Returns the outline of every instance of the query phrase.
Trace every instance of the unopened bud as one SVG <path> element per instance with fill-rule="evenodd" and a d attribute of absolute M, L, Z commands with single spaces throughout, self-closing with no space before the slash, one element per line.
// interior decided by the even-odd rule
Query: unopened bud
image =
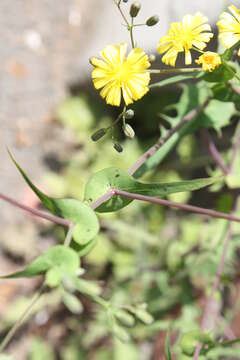
<path fill-rule="evenodd" d="M 127 3 L 129 1 L 127 0 L 123 0 L 124 3 Z"/>
<path fill-rule="evenodd" d="M 117 152 L 121 153 L 123 150 L 122 146 L 118 143 L 114 143 L 113 148 L 114 146 L 114 148 Z"/>
<path fill-rule="evenodd" d="M 134 116 L 134 111 L 132 109 L 128 109 L 130 110 L 127 110 L 125 114 L 125 118 L 128 120 L 133 118 Z"/>
<path fill-rule="evenodd" d="M 146 21 L 146 25 L 151 27 L 152 26 L 156 25 L 159 21 L 159 17 L 156 15 L 155 15 L 151 17 Z"/>
<path fill-rule="evenodd" d="M 156 61 L 156 56 L 154 54 L 150 54 L 152 55 L 149 55 L 149 60 L 151 63 Z"/>
<path fill-rule="evenodd" d="M 97 141 L 103 137 L 107 133 L 107 129 L 106 128 L 102 128 L 98 130 L 91 136 L 91 139 L 96 142 Z"/>
<path fill-rule="evenodd" d="M 123 130 L 126 136 L 132 139 L 134 138 L 135 134 L 135 133 L 132 127 L 128 124 L 126 124 L 123 128 Z"/>
<path fill-rule="evenodd" d="M 141 8 L 141 3 L 139 1 L 135 1 L 131 6 L 130 11 L 130 16 L 133 18 L 135 18 L 138 14 Z"/>

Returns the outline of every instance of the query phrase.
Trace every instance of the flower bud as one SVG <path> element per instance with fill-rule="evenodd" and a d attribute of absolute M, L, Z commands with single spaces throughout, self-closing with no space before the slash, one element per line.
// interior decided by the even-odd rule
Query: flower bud
<path fill-rule="evenodd" d="M 103 137 L 107 133 L 107 129 L 106 128 L 102 128 L 98 130 L 91 136 L 91 139 L 96 142 L 97 141 Z"/>
<path fill-rule="evenodd" d="M 150 54 L 149 56 L 149 60 L 151 63 L 156 61 L 156 56 L 154 54 Z"/>
<path fill-rule="evenodd" d="M 135 1 L 131 6 L 130 11 L 130 16 L 133 18 L 135 18 L 138 14 L 141 8 L 141 3 L 139 1 Z"/>
<path fill-rule="evenodd" d="M 156 15 L 155 15 L 151 17 L 146 21 L 146 25 L 150 27 L 156 25 L 159 21 L 159 17 Z"/>
<path fill-rule="evenodd" d="M 125 124 L 125 127 L 124 125 L 123 130 L 126 136 L 132 139 L 134 138 L 135 134 L 134 130 L 133 129 L 129 124 Z"/>
<path fill-rule="evenodd" d="M 121 153 L 123 150 L 122 146 L 118 143 L 114 143 L 113 148 L 114 146 L 114 148 L 117 152 Z"/>
<path fill-rule="evenodd" d="M 125 118 L 128 120 L 133 118 L 134 116 L 134 111 L 132 109 L 128 109 L 130 110 L 127 110 L 125 114 Z"/>
<path fill-rule="evenodd" d="M 127 3 L 129 1 L 127 0 L 123 0 L 124 3 Z"/>

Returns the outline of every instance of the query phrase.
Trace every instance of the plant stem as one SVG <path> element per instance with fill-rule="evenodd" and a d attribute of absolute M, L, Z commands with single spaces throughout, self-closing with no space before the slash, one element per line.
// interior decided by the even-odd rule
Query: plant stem
<path fill-rule="evenodd" d="M 207 129 L 202 129 L 202 134 L 205 142 L 209 150 L 209 151 L 213 158 L 216 163 L 222 171 L 224 175 L 228 175 L 230 171 L 230 170 L 227 166 L 218 150 L 217 149 Z"/>
<path fill-rule="evenodd" d="M 125 191 L 122 191 L 117 189 L 113 189 L 113 191 L 114 195 L 118 195 L 129 198 L 129 199 L 143 201 L 163 206 L 177 208 L 186 211 L 198 214 L 200 214 L 215 218 L 228 220 L 231 221 L 240 222 L 240 217 L 237 217 L 233 215 L 227 214 L 213 210 L 209 209 L 202 208 L 190 205 L 178 203 L 171 201 L 153 197 L 149 196 L 142 195 L 134 193 L 130 193 Z"/>
<path fill-rule="evenodd" d="M 34 209 L 25 205 L 24 205 L 17 201 L 1 193 L 0 194 L 0 199 L 1 199 L 9 203 L 14 206 L 19 208 L 27 212 L 31 215 L 45 219 L 50 221 L 56 224 L 61 225 L 66 227 L 70 227 L 72 224 L 70 221 L 56 216 L 46 213 L 40 210 Z"/>
<path fill-rule="evenodd" d="M 234 93 L 240 96 L 240 87 L 235 85 L 236 84 L 231 84 L 232 89 Z"/>
<path fill-rule="evenodd" d="M 42 294 L 44 289 L 44 285 L 42 285 L 39 291 L 39 292 L 36 293 L 32 301 L 18 320 L 13 326 L 7 334 L 0 345 L 0 353 L 2 353 L 15 334 L 26 318 L 29 314 L 33 307 L 40 298 Z"/>
<path fill-rule="evenodd" d="M 135 44 L 133 34 L 134 20 L 135 19 L 131 18 L 131 24 L 129 28 L 131 43 L 133 49 L 135 48 Z"/>
<path fill-rule="evenodd" d="M 65 239 L 64 244 L 66 247 L 69 247 L 71 242 L 74 230 L 75 225 L 71 223 L 69 226 L 69 228 Z"/>
<path fill-rule="evenodd" d="M 104 195 L 99 198 L 94 202 L 91 204 L 91 208 L 94 210 L 98 208 L 101 205 L 110 199 L 114 195 L 113 191 L 109 190 L 109 191 L 104 194 Z"/>
<path fill-rule="evenodd" d="M 121 8 L 121 3 L 119 2 L 120 3 L 116 3 L 116 4 L 121 15 L 128 28 L 130 27 L 130 25 L 128 21 Z"/>
<path fill-rule="evenodd" d="M 203 70 L 200 68 L 173 68 L 171 69 L 151 69 L 147 71 L 154 74 L 161 74 L 182 73 L 200 72 Z"/>
<path fill-rule="evenodd" d="M 165 137 L 161 139 L 149 149 L 131 166 L 128 171 L 129 175 L 134 175 L 135 172 L 152 156 L 169 140 L 172 135 L 176 133 L 182 128 L 189 122 L 193 120 L 198 114 L 202 112 L 204 108 L 208 105 L 209 101 L 209 98 L 207 101 L 198 108 L 192 110 L 187 114 L 186 114 L 180 122 L 176 126 L 169 130 L 169 131 Z"/>
<path fill-rule="evenodd" d="M 209 319 L 212 312 L 212 308 L 214 303 L 214 296 L 219 286 L 222 273 L 223 273 L 226 257 L 229 245 L 231 240 L 232 234 L 232 226 L 231 222 L 228 226 L 227 234 L 223 245 L 223 249 L 217 272 L 215 276 L 214 282 L 211 291 L 210 295 L 206 303 L 203 315 L 201 326 L 201 330 L 203 331 L 207 329 L 208 327 Z M 198 360 L 198 358 L 200 354 L 202 346 L 200 342 L 197 346 L 195 351 L 193 360 Z M 235 197 L 233 212 L 237 211 L 236 210 L 238 197 Z M 215 324 L 214 322 L 213 327 L 211 330 L 214 330 Z"/>

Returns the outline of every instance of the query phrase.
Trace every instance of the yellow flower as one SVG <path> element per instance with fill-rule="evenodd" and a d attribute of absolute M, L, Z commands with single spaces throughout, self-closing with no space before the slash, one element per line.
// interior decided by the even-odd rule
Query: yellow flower
<path fill-rule="evenodd" d="M 220 17 L 220 19 L 217 23 L 217 25 L 219 29 L 219 38 L 222 43 L 226 48 L 230 48 L 234 45 L 239 41 L 240 41 L 240 10 L 238 9 L 233 5 L 229 7 L 229 9 L 232 14 L 226 13 L 228 12 L 223 12 Z M 238 54 L 240 57 L 240 50 L 239 48 Z"/>
<path fill-rule="evenodd" d="M 127 43 L 123 43 L 119 45 L 108 45 L 101 53 L 103 60 L 94 57 L 90 59 L 91 63 L 94 67 L 92 74 L 93 82 L 96 89 L 102 89 L 100 93 L 101 96 L 106 99 L 107 104 L 116 106 L 120 106 L 122 95 L 126 105 L 130 104 L 144 96 L 149 90 L 148 85 L 150 81 L 150 73 L 146 70 L 150 67 L 150 63 L 148 57 L 141 48 L 134 48 L 126 58 Z"/>
<path fill-rule="evenodd" d="M 207 51 L 196 60 L 196 63 L 200 65 L 201 64 L 204 71 L 208 71 L 211 72 L 221 65 L 222 61 L 221 62 L 221 58 L 218 53 Z"/>
<path fill-rule="evenodd" d="M 175 22 L 171 24 L 168 34 L 160 39 L 158 46 L 158 52 L 161 54 L 165 53 L 162 59 L 163 63 L 167 65 L 175 66 L 176 60 L 179 52 L 185 51 L 185 64 L 188 65 L 192 63 L 192 59 L 190 49 L 194 48 L 198 50 L 202 50 L 206 47 L 206 43 L 208 43 L 213 36 L 211 32 L 211 28 L 209 24 L 207 24 L 208 19 L 200 13 L 196 13 L 195 15 L 184 15 L 182 22 Z"/>

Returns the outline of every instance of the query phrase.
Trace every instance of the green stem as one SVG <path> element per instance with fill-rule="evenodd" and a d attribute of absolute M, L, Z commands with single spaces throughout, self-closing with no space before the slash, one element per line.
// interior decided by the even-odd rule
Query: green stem
<path fill-rule="evenodd" d="M 134 19 L 132 17 L 131 21 L 131 25 L 129 27 L 131 42 L 133 50 L 135 48 L 135 44 L 133 34 L 134 23 Z"/>
<path fill-rule="evenodd" d="M 146 70 L 149 72 L 155 74 L 161 74 L 182 73 L 200 72 L 203 70 L 200 68 L 174 68 L 172 69 L 154 69 Z"/>
<path fill-rule="evenodd" d="M 121 15 L 124 21 L 129 28 L 130 25 L 127 19 L 122 10 L 120 4 L 121 6 L 121 2 L 120 1 L 117 3 L 116 4 Z"/>
<path fill-rule="evenodd" d="M 26 318 L 29 314 L 33 307 L 40 298 L 42 294 L 44 289 L 44 285 L 42 285 L 39 291 L 39 292 L 36 293 L 32 301 L 18 320 L 13 326 L 7 334 L 3 340 L 0 346 L 0 353 L 2 353 L 17 331 L 23 323 Z"/>

